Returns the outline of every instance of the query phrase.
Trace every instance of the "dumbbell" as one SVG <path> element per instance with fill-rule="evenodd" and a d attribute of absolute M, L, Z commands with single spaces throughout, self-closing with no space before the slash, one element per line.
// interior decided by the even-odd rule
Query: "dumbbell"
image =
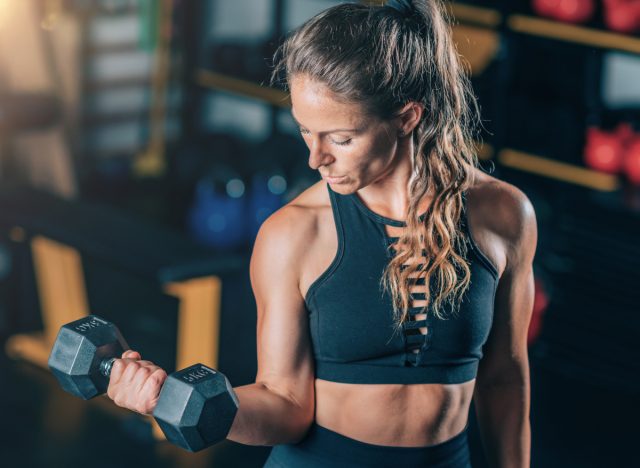
<path fill-rule="evenodd" d="M 226 438 L 238 408 L 238 400 L 227 378 L 221 373 L 201 364 L 196 364 L 169 375 L 162 386 L 158 402 L 153 414 L 168 441 L 192 452 L 208 447 Z M 83 399 L 87 400 L 106 392 L 113 363 L 129 348 L 126 342 L 115 325 L 93 314 L 61 327 L 49 358 L 48 365 L 64 390 Z"/>

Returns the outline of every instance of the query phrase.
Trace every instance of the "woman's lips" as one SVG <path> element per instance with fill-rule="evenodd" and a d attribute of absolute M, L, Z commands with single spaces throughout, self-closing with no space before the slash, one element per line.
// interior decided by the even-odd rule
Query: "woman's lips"
<path fill-rule="evenodd" d="M 327 183 L 332 184 L 339 184 L 347 177 L 345 176 L 335 177 L 323 176 L 323 177 Z"/>

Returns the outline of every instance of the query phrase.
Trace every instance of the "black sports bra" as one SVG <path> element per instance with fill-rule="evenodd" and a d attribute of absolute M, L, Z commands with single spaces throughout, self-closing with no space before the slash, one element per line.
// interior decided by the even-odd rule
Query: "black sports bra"
<path fill-rule="evenodd" d="M 384 384 L 440 383 L 445 384 L 462 383 L 475 378 L 483 346 L 487 339 L 492 325 L 494 301 L 498 280 L 498 270 L 479 249 L 473 240 L 464 214 L 462 221 L 468 244 L 471 282 L 455 315 L 445 308 L 445 319 L 439 319 L 428 310 L 418 307 L 410 309 L 410 321 L 404 323 L 402 333 L 394 333 L 391 298 L 380 286 L 381 275 L 391 255 L 387 247 L 398 239 L 387 236 L 384 224 L 403 228 L 405 223 L 380 216 L 366 207 L 356 194 L 344 196 L 336 193 L 327 184 L 337 232 L 338 242 L 337 252 L 330 266 L 309 288 L 305 300 L 309 314 L 311 335 L 316 365 L 316 378 L 343 383 Z M 424 299 L 424 293 L 413 293 L 413 301 Z"/>

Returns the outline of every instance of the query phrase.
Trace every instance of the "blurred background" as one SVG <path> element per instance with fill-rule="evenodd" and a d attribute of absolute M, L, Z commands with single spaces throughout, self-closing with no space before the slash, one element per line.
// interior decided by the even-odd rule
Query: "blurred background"
<path fill-rule="evenodd" d="M 7 424 L 0 427 L 0 466 L 261 467 L 270 449 L 225 442 L 193 455 L 159 440 L 151 421 L 114 407 L 104 396 L 85 402 L 62 391 L 46 367 L 48 354 L 60 326 L 92 312 L 116 323 L 131 346 L 170 371 L 199 361 L 220 368 L 235 386 L 252 383 L 256 373 L 255 304 L 249 284 L 248 265 L 255 234 L 267 216 L 319 179 L 306 165 L 307 150 L 290 115 L 287 94 L 269 86 L 270 58 L 285 34 L 322 9 L 342 2 L 327 0 L 0 0 L 0 339 L 0 408 Z M 640 0 L 481 0 L 446 3 L 453 16 L 455 40 L 469 67 L 486 126 L 477 150 L 484 170 L 521 188 L 534 203 L 540 239 L 535 260 L 536 296 L 529 338 L 532 390 L 532 465 L 536 467 L 640 467 L 636 446 L 640 385 Z M 470 437 L 474 466 L 486 467 L 472 409 Z"/>

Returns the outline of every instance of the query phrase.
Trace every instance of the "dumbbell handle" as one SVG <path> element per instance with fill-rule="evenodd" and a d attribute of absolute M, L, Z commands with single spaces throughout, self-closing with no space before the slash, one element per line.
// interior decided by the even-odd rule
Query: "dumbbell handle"
<path fill-rule="evenodd" d="M 115 358 L 111 358 L 103 360 L 100 364 L 99 370 L 102 375 L 108 378 L 110 377 L 110 375 L 112 368 L 114 362 L 115 362 L 117 358 L 113 357 Z"/>

